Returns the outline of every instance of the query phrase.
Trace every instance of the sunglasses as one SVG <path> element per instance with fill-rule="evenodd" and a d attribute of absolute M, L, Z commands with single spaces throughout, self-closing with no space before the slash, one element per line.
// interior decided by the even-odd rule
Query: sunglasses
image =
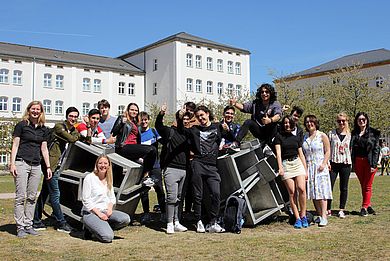
<path fill-rule="evenodd" d="M 365 122 L 366 122 L 366 118 L 358 118 L 358 121 Z"/>
<path fill-rule="evenodd" d="M 337 120 L 337 123 L 341 124 L 339 123 L 345 123 L 347 121 L 345 120 Z"/>
<path fill-rule="evenodd" d="M 225 112 L 226 115 L 234 115 L 234 113 L 229 112 Z"/>

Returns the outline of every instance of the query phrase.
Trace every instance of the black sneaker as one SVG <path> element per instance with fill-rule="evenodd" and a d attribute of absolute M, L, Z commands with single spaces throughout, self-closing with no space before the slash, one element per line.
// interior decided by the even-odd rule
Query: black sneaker
<path fill-rule="evenodd" d="M 373 209 L 370 205 L 367 209 L 368 214 L 376 215 L 376 213 L 374 209 Z"/>
<path fill-rule="evenodd" d="M 33 225 L 33 229 L 37 231 L 42 231 L 47 229 L 46 225 L 41 221 L 38 223 L 34 223 Z"/>
<path fill-rule="evenodd" d="M 364 216 L 364 217 L 368 216 L 367 210 L 365 208 L 361 208 L 360 215 L 360 216 Z"/>
<path fill-rule="evenodd" d="M 61 223 L 61 224 L 57 226 L 56 230 L 60 232 L 69 233 L 70 233 L 74 230 L 73 229 L 69 224 L 65 223 Z"/>
<path fill-rule="evenodd" d="M 92 240 L 92 233 L 88 230 L 90 229 L 84 228 L 83 231 L 83 239 L 86 240 Z"/>

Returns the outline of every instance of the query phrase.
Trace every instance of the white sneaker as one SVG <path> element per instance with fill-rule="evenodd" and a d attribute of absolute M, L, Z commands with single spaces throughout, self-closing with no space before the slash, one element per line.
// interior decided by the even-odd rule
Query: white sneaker
<path fill-rule="evenodd" d="M 215 222 L 214 224 L 208 224 L 207 228 L 207 232 L 212 233 L 221 233 L 225 232 L 225 229 L 221 227 L 218 223 Z"/>
<path fill-rule="evenodd" d="M 174 231 L 179 232 L 184 232 L 188 230 L 185 226 L 181 225 L 177 220 L 174 225 Z"/>
<path fill-rule="evenodd" d="M 346 217 L 344 211 L 342 211 L 340 210 L 338 214 L 338 217 L 344 219 Z"/>
<path fill-rule="evenodd" d="M 142 181 L 142 184 L 145 186 L 149 187 L 153 187 L 155 184 L 153 180 L 149 177 L 145 177 Z"/>
<path fill-rule="evenodd" d="M 166 233 L 169 234 L 174 234 L 175 232 L 175 228 L 173 222 L 169 222 L 171 223 L 167 223 L 167 228 Z"/>
<path fill-rule="evenodd" d="M 205 229 L 203 224 L 201 220 L 200 219 L 197 223 L 197 233 L 205 233 Z"/>
<path fill-rule="evenodd" d="M 328 222 L 329 221 L 325 218 L 320 217 L 320 223 L 318 225 L 319 227 L 323 227 L 327 226 Z"/>

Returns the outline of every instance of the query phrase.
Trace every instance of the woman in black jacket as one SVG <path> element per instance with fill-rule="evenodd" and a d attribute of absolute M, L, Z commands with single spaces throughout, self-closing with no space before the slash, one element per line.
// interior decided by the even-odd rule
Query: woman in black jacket
<path fill-rule="evenodd" d="M 371 205 L 372 187 L 375 174 L 377 170 L 377 164 L 380 150 L 379 143 L 380 131 L 370 127 L 369 118 L 365 112 L 358 112 L 355 117 L 351 140 L 352 158 L 352 162 L 357 176 L 361 185 L 363 201 L 360 213 L 361 216 L 366 216 L 369 214 L 375 214 L 375 212 Z"/>

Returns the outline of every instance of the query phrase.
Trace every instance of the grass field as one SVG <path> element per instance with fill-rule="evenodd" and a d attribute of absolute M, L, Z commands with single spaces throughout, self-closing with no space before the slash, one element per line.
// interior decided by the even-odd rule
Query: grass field
<path fill-rule="evenodd" d="M 80 232 L 70 235 L 58 232 L 51 227 L 41 233 L 40 237 L 29 237 L 25 239 L 18 239 L 15 235 L 15 227 L 13 217 L 13 200 L 0 200 L 0 255 L 2 260 L 100 260 L 104 259 L 117 260 L 273 260 L 292 260 L 296 259 L 315 260 L 359 260 L 363 259 L 378 260 L 390 260 L 390 176 L 375 177 L 374 185 L 373 206 L 378 213 L 376 216 L 361 217 L 357 215 L 361 205 L 360 187 L 357 179 L 351 179 L 347 207 L 350 212 L 344 220 L 334 217 L 330 217 L 328 227 L 320 228 L 314 225 L 307 229 L 297 230 L 288 224 L 286 218 L 280 217 L 278 221 L 256 226 L 255 228 L 244 228 L 241 234 L 196 234 L 191 226 L 191 231 L 167 236 L 160 222 L 154 222 L 149 227 L 141 226 L 137 223 L 116 233 L 116 239 L 110 244 L 103 244 L 93 241 L 85 241 L 80 238 Z M 335 188 L 333 207 L 338 207 L 338 192 Z M 311 202 L 308 209 L 314 210 Z M 150 199 L 155 200 L 154 192 Z"/>

